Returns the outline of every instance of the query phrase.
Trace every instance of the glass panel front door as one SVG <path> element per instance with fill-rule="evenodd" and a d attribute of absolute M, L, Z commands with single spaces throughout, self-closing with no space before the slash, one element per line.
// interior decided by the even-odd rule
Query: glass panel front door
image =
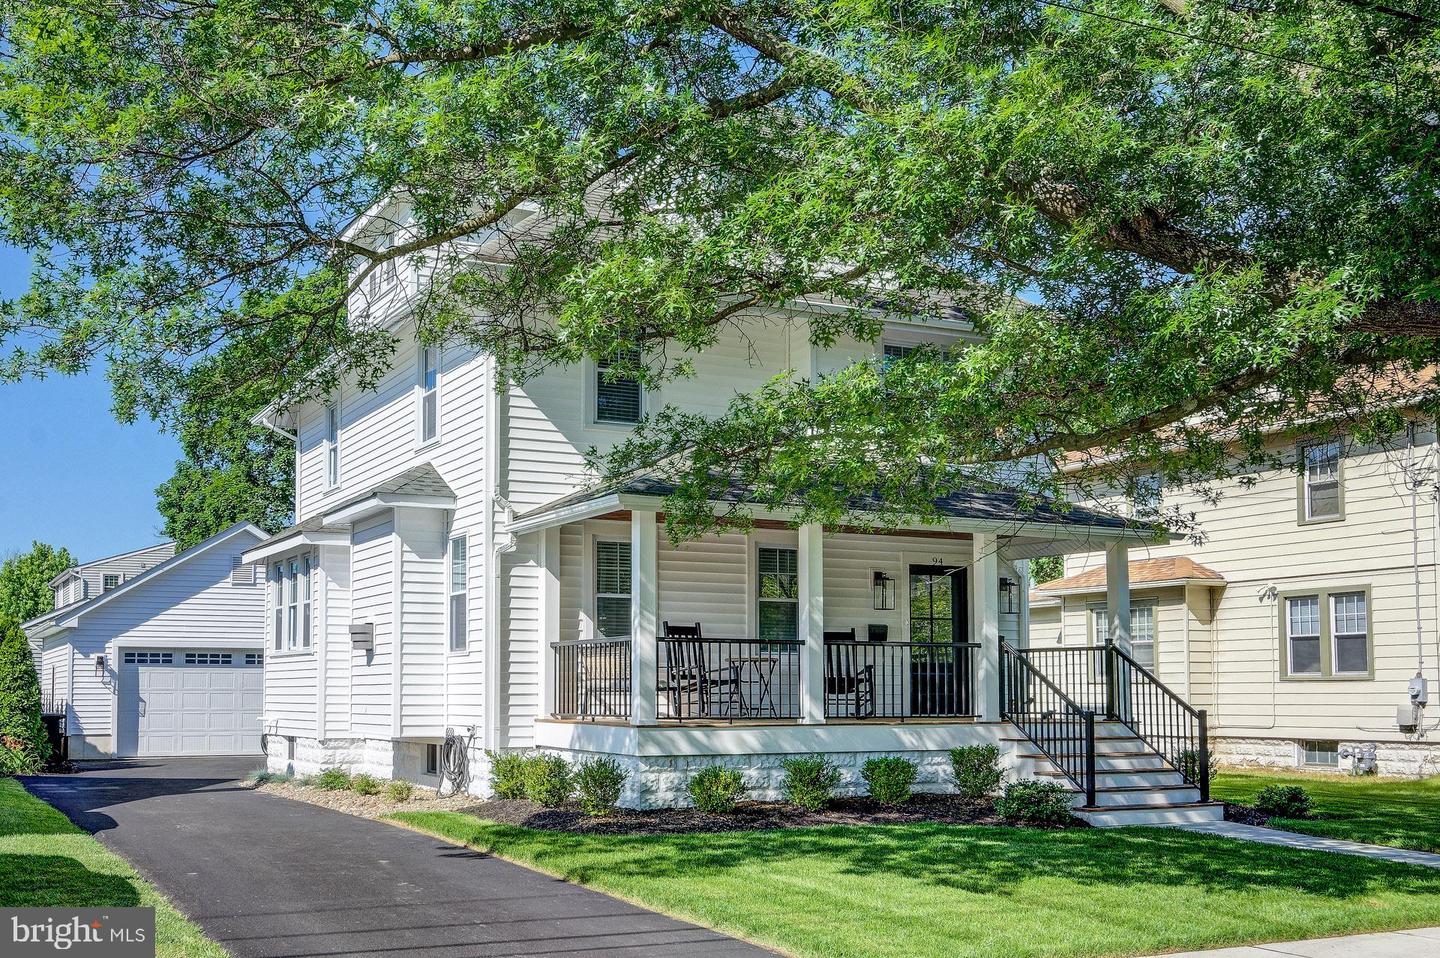
<path fill-rule="evenodd" d="M 967 569 L 953 567 L 912 565 L 909 570 L 909 640 L 911 644 L 910 685 L 910 715 L 972 715 L 970 689 L 970 650 L 954 646 L 968 641 Z"/>

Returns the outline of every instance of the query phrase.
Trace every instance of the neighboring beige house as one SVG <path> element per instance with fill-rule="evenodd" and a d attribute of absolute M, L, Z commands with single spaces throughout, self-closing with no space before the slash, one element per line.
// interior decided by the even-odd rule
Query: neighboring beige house
<path fill-rule="evenodd" d="M 1383 445 L 1364 446 L 1329 436 L 1282 447 L 1284 466 L 1226 483 L 1214 505 L 1184 487 L 1163 489 L 1164 505 L 1195 513 L 1204 540 L 1133 549 L 1130 569 L 1134 655 L 1195 707 L 1207 709 L 1216 754 L 1224 763 L 1344 771 L 1372 744 L 1379 773 L 1440 774 L 1438 686 L 1437 581 L 1436 439 L 1433 423 L 1419 423 Z M 1064 578 L 1037 585 L 1031 595 L 1031 647 L 1080 647 L 1103 639 L 1104 553 L 1067 555 Z M 1410 683 L 1422 670 L 1428 681 L 1429 715 L 1411 707 Z"/>

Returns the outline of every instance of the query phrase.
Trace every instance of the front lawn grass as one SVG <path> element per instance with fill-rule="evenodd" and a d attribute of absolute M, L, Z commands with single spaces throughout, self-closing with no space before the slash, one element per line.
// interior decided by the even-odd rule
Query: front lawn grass
<path fill-rule="evenodd" d="M 1305 788 L 1315 802 L 1313 819 L 1271 819 L 1271 826 L 1318 836 L 1440 853 L 1440 777 L 1416 780 L 1357 776 L 1323 776 L 1314 774 L 1224 770 L 1212 781 L 1212 798 L 1251 806 L 1260 789 L 1270 784 L 1299 785 Z"/>
<path fill-rule="evenodd" d="M 0 778 L 0 907 L 114 907 L 155 906 L 157 953 L 164 958 L 223 958 L 228 954 L 186 919 L 124 861 L 70 821 L 62 813 L 26 792 L 14 778 Z"/>
<path fill-rule="evenodd" d="M 390 816 L 401 823 L 685 919 L 801 956 L 900 958 L 1054 958 L 1131 955 L 1440 924 L 1440 871 L 1327 853 L 1298 851 L 1164 829 L 1039 831 L 998 827 L 918 824 L 651 836 L 582 835 L 499 825 L 459 812 L 416 812 Z"/>

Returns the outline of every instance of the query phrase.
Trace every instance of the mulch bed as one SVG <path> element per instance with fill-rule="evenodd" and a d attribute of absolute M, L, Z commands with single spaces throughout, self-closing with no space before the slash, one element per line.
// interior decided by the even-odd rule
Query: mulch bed
<path fill-rule="evenodd" d="M 1249 806 L 1245 805 L 1226 802 L 1225 807 L 1225 820 L 1253 826 L 1267 826 L 1270 821 L 1270 817 Z"/>
<path fill-rule="evenodd" d="M 729 815 L 708 814 L 692 809 L 619 810 L 608 816 L 588 816 L 575 807 L 545 808 L 527 800 L 491 800 L 464 807 L 463 812 L 499 823 L 551 831 L 590 834 L 633 835 L 657 835 L 797 828 L 831 825 L 863 825 L 919 823 L 1003 825 L 991 801 L 965 802 L 952 795 L 917 794 L 902 806 L 887 808 L 867 797 L 836 798 L 827 810 L 812 813 L 783 803 L 743 802 Z"/>

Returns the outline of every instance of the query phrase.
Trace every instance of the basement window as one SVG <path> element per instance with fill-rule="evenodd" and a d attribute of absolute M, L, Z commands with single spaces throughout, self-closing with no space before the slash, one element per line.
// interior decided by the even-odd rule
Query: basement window
<path fill-rule="evenodd" d="M 425 747 L 425 773 L 431 775 L 437 775 L 439 772 L 440 760 L 440 745 L 436 743 L 427 743 Z"/>
<path fill-rule="evenodd" d="M 1339 742 L 1332 740 L 1306 740 L 1301 743 L 1303 754 L 1303 764 L 1307 766 L 1330 767 L 1339 767 Z"/>

